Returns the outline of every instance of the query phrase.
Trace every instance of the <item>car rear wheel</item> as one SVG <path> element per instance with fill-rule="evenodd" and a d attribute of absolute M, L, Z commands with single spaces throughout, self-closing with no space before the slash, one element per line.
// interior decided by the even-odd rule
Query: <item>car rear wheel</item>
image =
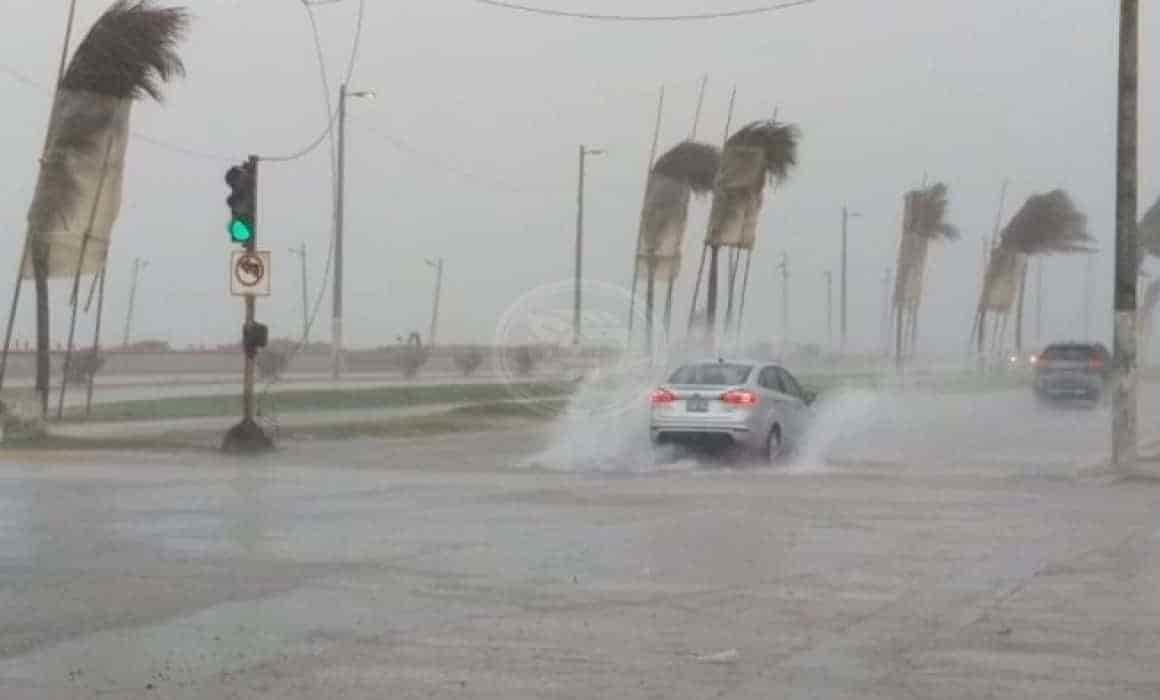
<path fill-rule="evenodd" d="M 784 444 L 780 427 L 775 424 L 771 429 L 767 437 L 764 451 L 766 459 L 770 464 L 775 464 L 779 462 L 784 455 Z"/>

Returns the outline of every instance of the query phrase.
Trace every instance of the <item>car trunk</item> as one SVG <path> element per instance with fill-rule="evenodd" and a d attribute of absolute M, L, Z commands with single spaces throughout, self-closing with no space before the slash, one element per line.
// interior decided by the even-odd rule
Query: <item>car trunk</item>
<path fill-rule="evenodd" d="M 736 422 L 742 412 L 751 408 L 728 403 L 722 400 L 722 395 L 739 387 L 727 385 L 675 385 L 666 388 L 677 398 L 665 404 L 660 404 L 654 407 L 658 416 L 675 420 L 685 419 L 709 426 L 718 422 L 724 424 Z"/>

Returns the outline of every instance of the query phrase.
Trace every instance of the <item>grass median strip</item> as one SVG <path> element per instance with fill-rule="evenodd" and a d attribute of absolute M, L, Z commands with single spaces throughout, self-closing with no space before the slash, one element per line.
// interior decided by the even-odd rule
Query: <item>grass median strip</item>
<path fill-rule="evenodd" d="M 431 437 L 539 424 L 550 420 L 565 410 L 568 402 L 566 397 L 526 401 L 497 401 L 468 405 L 426 415 L 285 427 L 276 432 L 279 440 L 336 440 L 366 438 L 398 438 Z M 50 433 L 11 438 L 3 445 L 9 449 L 46 450 L 177 451 L 201 451 L 214 450 L 219 437 L 205 432 L 174 431 L 152 436 L 87 437 L 56 435 Z"/>
<path fill-rule="evenodd" d="M 397 386 L 357 389 L 299 390 L 273 393 L 264 398 L 262 405 L 266 412 L 276 415 L 280 414 L 405 407 L 440 404 L 496 402 L 511 398 L 544 399 L 568 397 L 574 389 L 574 385 L 563 383 L 529 383 L 519 384 L 484 384 Z M 239 410 L 238 396 L 226 395 L 121 401 L 94 405 L 89 422 L 96 422 L 198 418 L 234 415 Z M 73 410 L 66 414 L 66 421 L 84 420 L 81 411 Z"/>

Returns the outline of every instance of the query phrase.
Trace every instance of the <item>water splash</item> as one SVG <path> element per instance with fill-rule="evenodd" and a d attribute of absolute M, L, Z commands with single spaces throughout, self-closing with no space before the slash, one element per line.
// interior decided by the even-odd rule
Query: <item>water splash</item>
<path fill-rule="evenodd" d="M 839 390 L 819 400 L 815 407 L 815 415 L 810 427 L 788 469 L 794 472 L 822 471 L 826 469 L 828 457 L 836 446 L 864 434 L 883 416 L 893 412 L 895 403 L 887 394 L 863 389 Z"/>

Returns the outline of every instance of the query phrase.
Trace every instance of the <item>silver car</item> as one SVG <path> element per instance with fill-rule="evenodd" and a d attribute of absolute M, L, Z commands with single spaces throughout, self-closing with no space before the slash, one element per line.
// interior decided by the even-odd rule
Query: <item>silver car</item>
<path fill-rule="evenodd" d="M 754 362 L 717 360 L 686 364 L 675 371 L 666 383 L 652 392 L 650 431 L 654 444 L 673 442 L 734 445 L 759 454 L 774 462 L 801 441 L 812 415 L 813 393 L 805 390 L 789 372 L 778 365 Z"/>

